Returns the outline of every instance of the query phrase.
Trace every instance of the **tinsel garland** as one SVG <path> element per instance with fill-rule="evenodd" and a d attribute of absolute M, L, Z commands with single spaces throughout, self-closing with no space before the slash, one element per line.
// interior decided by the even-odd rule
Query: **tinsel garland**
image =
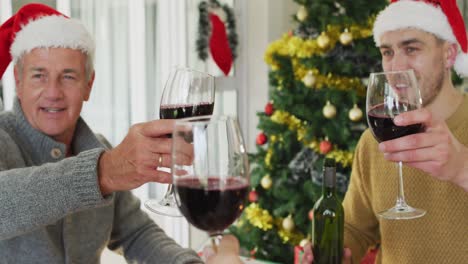
<path fill-rule="evenodd" d="M 354 39 L 360 39 L 372 36 L 372 26 L 375 18 L 371 17 L 364 26 L 354 24 L 349 26 L 343 25 L 328 25 L 322 34 L 327 35 L 330 41 L 329 44 L 324 47 L 320 47 L 317 42 L 317 38 L 309 39 L 304 39 L 300 37 L 286 34 L 280 39 L 271 43 L 268 47 L 265 54 L 265 61 L 272 66 L 276 65 L 277 67 L 274 56 L 276 54 L 293 58 L 307 58 L 316 55 L 322 55 L 334 48 L 339 39 L 340 34 L 346 29 L 351 33 Z"/>
<path fill-rule="evenodd" d="M 284 229 L 282 224 L 284 219 L 282 218 L 278 218 L 276 219 L 275 220 L 275 225 L 278 231 L 279 236 L 285 244 L 288 243 L 294 246 L 299 244 L 299 243 L 305 236 L 300 232 L 295 229 L 289 231 L 285 229 Z"/>
<path fill-rule="evenodd" d="M 300 232 L 294 229 L 290 231 L 284 229 L 282 225 L 284 219 L 279 217 L 280 218 L 273 218 L 269 212 L 265 209 L 261 208 L 257 203 L 251 203 L 245 210 L 245 215 L 249 223 L 253 226 L 265 231 L 271 230 L 274 226 L 278 231 L 278 236 L 282 239 L 283 243 L 288 243 L 292 245 L 297 245 L 305 236 Z"/>
<path fill-rule="evenodd" d="M 312 73 L 315 79 L 314 84 L 309 88 L 314 89 L 319 89 L 328 88 L 335 89 L 343 91 L 348 91 L 355 90 L 361 96 L 365 94 L 366 89 L 361 79 L 357 77 L 346 77 L 336 76 L 329 72 L 327 75 L 321 75 L 318 69 L 314 68 L 310 69 L 305 68 L 302 64 L 298 63 L 296 59 L 292 59 L 292 63 L 294 71 L 294 76 L 296 80 L 302 80 L 306 74 Z M 282 84 L 283 80 L 278 77 L 278 82 L 279 84 L 277 88 L 279 90 L 283 90 Z M 272 66 L 271 70 L 275 71 L 278 70 L 277 66 Z"/>
<path fill-rule="evenodd" d="M 303 121 L 291 114 L 285 111 L 280 110 L 276 110 L 270 118 L 273 122 L 287 126 L 289 130 L 296 132 L 298 141 L 302 142 L 306 146 L 307 146 L 314 150 L 315 152 L 320 153 L 319 146 L 319 141 L 315 139 L 311 141 L 306 141 L 305 139 L 307 122 Z M 333 158 L 345 168 L 351 166 L 353 158 L 353 152 L 339 149 L 338 146 L 334 145 L 333 150 L 326 154 L 325 156 L 329 158 Z M 269 147 L 265 156 L 265 163 L 268 168 L 271 168 L 271 159 L 274 154 L 273 148 Z M 277 140 L 276 136 L 270 136 L 270 146 Z"/>
<path fill-rule="evenodd" d="M 264 230 L 262 231 L 267 231 L 273 228 L 273 218 L 267 210 L 260 208 L 260 206 L 256 203 L 251 203 L 244 211 L 247 219 L 249 223 L 258 228 Z"/>
<path fill-rule="evenodd" d="M 336 76 L 329 72 L 327 75 L 321 75 L 318 69 L 314 68 L 310 69 L 306 68 L 300 61 L 300 59 L 307 58 L 317 55 L 323 55 L 333 49 L 338 41 L 341 34 L 345 28 L 353 35 L 353 39 L 360 39 L 372 36 L 372 26 L 375 18 L 371 17 L 364 26 L 356 25 L 345 26 L 341 25 L 328 25 L 326 30 L 322 34 L 327 35 L 330 40 L 328 45 L 324 47 L 320 47 L 317 42 L 317 38 L 311 39 L 304 39 L 300 37 L 286 34 L 280 39 L 270 44 L 265 53 L 265 62 L 270 65 L 272 71 L 276 71 L 280 69 L 280 64 L 274 59 L 277 55 L 290 57 L 293 65 L 295 80 L 302 80 L 306 74 L 312 73 L 315 79 L 314 83 L 310 88 L 315 89 L 330 88 L 345 91 L 356 90 L 360 96 L 365 94 L 365 87 L 360 78 L 354 77 L 355 78 Z M 278 89 L 281 90 L 283 86 L 279 86 Z M 280 84 L 282 80 L 278 80 Z"/>
<path fill-rule="evenodd" d="M 302 80 L 307 73 L 311 72 L 315 78 L 315 83 L 309 88 L 315 89 L 330 88 L 345 91 L 355 90 L 360 95 L 364 95 L 366 90 L 366 89 L 360 78 L 354 77 L 344 77 L 336 76 L 329 72 L 327 75 L 321 75 L 318 69 L 315 68 L 311 69 L 306 68 L 295 60 L 293 60 L 294 75 L 296 80 Z"/>
<path fill-rule="evenodd" d="M 226 15 L 226 27 L 229 45 L 234 60 L 237 56 L 237 52 L 238 38 L 236 31 L 235 17 L 232 9 L 229 5 L 225 4 L 221 5 L 217 0 L 201 1 L 198 7 L 199 11 L 198 36 L 196 43 L 196 47 L 199 58 L 204 61 L 208 58 L 208 46 L 209 38 L 211 31 L 211 26 L 209 18 L 210 9 L 214 10 L 217 9 L 222 8 Z"/>

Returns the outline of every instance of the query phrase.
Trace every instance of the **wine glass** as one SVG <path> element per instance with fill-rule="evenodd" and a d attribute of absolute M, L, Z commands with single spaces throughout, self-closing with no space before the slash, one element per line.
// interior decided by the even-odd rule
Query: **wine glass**
<path fill-rule="evenodd" d="M 213 114 L 215 93 L 214 78 L 212 75 L 188 68 L 180 67 L 176 67 L 171 73 L 165 85 L 161 99 L 159 114 L 160 119 L 177 119 L 190 117 L 194 116 L 209 115 Z M 170 183 L 166 192 L 161 200 L 150 199 L 145 202 L 145 205 L 150 211 L 167 216 L 182 217 L 175 203 L 173 187 Z"/>
<path fill-rule="evenodd" d="M 223 231 L 237 219 L 245 207 L 249 186 L 249 166 L 247 153 L 237 119 L 229 116 L 206 116 L 177 120 L 175 126 L 173 134 L 172 163 L 173 182 L 177 204 L 181 212 L 190 223 L 197 228 L 207 232 L 211 238 L 212 244 L 216 251 L 216 239 L 219 239 Z"/>
<path fill-rule="evenodd" d="M 421 132 L 425 129 L 422 124 L 415 124 L 407 126 L 398 126 L 394 124 L 393 120 L 397 115 L 401 113 L 418 109 L 422 107 L 422 99 L 413 70 L 406 70 L 404 71 L 394 71 L 375 73 L 371 73 L 368 85 L 367 94 L 367 120 L 373 134 L 378 142 L 394 139 L 416 133 Z M 395 206 L 387 210 L 378 213 L 379 216 L 385 219 L 413 219 L 425 215 L 425 210 L 412 207 L 406 203 L 403 185 L 403 177 L 402 164 L 401 160 L 398 164 L 399 175 L 398 180 L 398 192 Z"/>

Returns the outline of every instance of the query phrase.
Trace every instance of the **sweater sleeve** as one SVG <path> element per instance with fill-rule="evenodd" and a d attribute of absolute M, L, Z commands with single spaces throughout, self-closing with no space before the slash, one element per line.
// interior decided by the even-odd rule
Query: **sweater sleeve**
<path fill-rule="evenodd" d="M 356 149 L 350 181 L 350 183 L 343 202 L 345 213 L 345 229 L 344 238 L 345 247 L 351 248 L 353 259 L 353 263 L 360 263 L 360 261 L 365 254 L 370 245 L 375 245 L 378 241 L 378 221 L 372 209 L 369 191 L 369 183 L 366 177 L 369 177 L 369 166 L 364 166 L 365 162 L 369 162 L 370 158 L 365 156 L 369 154 L 369 150 L 366 146 L 366 136 L 369 143 L 369 131 L 367 131 L 367 136 L 365 132 L 360 140 Z"/>
<path fill-rule="evenodd" d="M 77 156 L 64 159 L 55 163 L 47 163 L 40 166 L 26 167 L 11 169 L 12 157 L 8 157 L 8 152 L 0 151 L 0 203 L 3 207 L 0 211 L 0 240 L 6 239 L 21 235 L 43 226 L 53 223 L 71 213 L 106 204 L 111 203 L 112 196 L 103 198 L 98 187 L 97 176 L 97 162 L 103 149 L 98 148 L 82 152 Z M 6 141 L 1 141 L 2 148 L 11 150 L 15 145 Z M 11 153 L 19 153 L 14 151 Z"/>
<path fill-rule="evenodd" d="M 191 263 L 203 263 L 194 250 L 182 248 L 172 239 L 167 236 L 162 229 L 155 224 L 153 220 L 151 220 L 147 214 L 140 209 L 140 201 L 129 192 L 118 192 L 116 195 L 116 201 L 114 222 L 111 237 L 108 247 L 112 250 L 116 250 L 123 253 L 126 259 L 130 263 L 172 263 L 176 264 Z"/>

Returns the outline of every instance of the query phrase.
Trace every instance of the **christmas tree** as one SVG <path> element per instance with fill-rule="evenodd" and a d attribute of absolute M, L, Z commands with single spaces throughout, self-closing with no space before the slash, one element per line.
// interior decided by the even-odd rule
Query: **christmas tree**
<path fill-rule="evenodd" d="M 311 229 L 312 207 L 321 194 L 322 163 L 325 157 L 335 158 L 337 165 L 338 186 L 341 195 L 345 194 L 350 175 L 354 148 L 360 136 L 366 127 L 366 122 L 364 118 L 366 82 L 370 72 L 381 70 L 379 52 L 374 43 L 372 36 L 372 26 L 376 15 L 387 4 L 387 0 L 295 0 L 300 6 L 293 18 L 298 23 L 297 28 L 270 44 L 266 51 L 265 58 L 271 69 L 269 74 L 270 84 L 269 99 L 264 112 L 258 114 L 259 118 L 258 128 L 262 131 L 257 138 L 257 152 L 250 156 L 252 165 L 251 182 L 252 189 L 249 195 L 249 203 L 239 221 L 230 230 L 239 238 L 242 247 L 250 251 L 251 256 L 283 263 L 293 263 L 294 247 L 311 239 Z"/>

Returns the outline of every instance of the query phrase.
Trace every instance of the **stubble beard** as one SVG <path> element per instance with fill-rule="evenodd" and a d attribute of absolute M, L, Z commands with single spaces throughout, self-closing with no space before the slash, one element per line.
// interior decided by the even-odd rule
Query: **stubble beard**
<path fill-rule="evenodd" d="M 442 89 L 443 84 L 444 80 L 444 70 L 440 71 L 432 78 L 431 79 L 428 84 L 427 87 L 422 87 L 421 94 L 422 92 L 422 98 L 423 106 L 426 106 L 431 104 L 437 97 Z"/>

